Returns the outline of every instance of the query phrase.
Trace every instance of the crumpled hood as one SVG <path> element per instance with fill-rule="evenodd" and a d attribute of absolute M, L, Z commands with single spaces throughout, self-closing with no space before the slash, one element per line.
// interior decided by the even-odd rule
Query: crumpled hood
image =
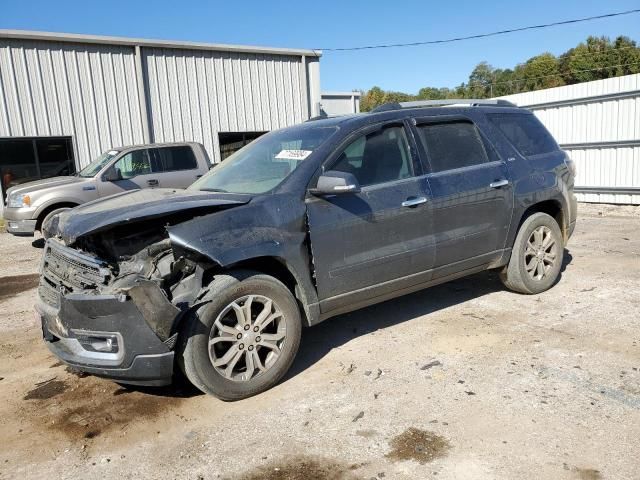
<path fill-rule="evenodd" d="M 86 178 L 74 176 L 58 176 L 60 177 L 55 177 L 37 180 L 17 185 L 7 190 L 7 196 L 15 193 L 28 194 L 48 188 L 57 187 L 65 185 L 92 182 L 94 178 Z"/>
<path fill-rule="evenodd" d="M 169 189 L 145 189 L 125 192 L 84 204 L 54 217 L 48 224 L 43 226 L 47 236 L 60 236 L 68 246 L 72 244 L 80 237 L 89 234 L 94 234 L 122 224 L 155 218 L 160 218 L 171 214 L 180 212 L 193 211 L 194 216 L 211 213 L 222 208 L 227 208 L 248 203 L 251 199 L 250 195 L 225 194 L 210 192 Z"/>

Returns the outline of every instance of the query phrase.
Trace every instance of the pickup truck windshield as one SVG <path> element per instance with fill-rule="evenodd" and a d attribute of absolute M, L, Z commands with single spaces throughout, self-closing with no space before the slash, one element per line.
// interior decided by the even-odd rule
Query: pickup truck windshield
<path fill-rule="evenodd" d="M 273 132 L 261 137 L 232 155 L 190 186 L 190 190 L 212 191 L 219 192 L 256 194 L 265 193 L 276 187 L 286 178 L 317 148 L 336 132 L 337 126 L 312 126 L 306 124 L 301 126 Z"/>
<path fill-rule="evenodd" d="M 109 163 L 113 158 L 119 154 L 119 152 L 115 150 L 111 150 L 102 154 L 91 162 L 88 166 L 81 170 L 78 174 L 81 178 L 82 177 L 88 178 L 93 177 Z"/>

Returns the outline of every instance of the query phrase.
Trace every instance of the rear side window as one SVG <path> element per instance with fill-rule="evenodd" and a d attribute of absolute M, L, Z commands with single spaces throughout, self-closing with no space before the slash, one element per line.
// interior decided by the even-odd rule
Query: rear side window
<path fill-rule="evenodd" d="M 558 145 L 540 121 L 533 114 L 487 114 L 489 119 L 507 138 L 516 149 L 525 157 L 547 153 L 558 150 Z"/>
<path fill-rule="evenodd" d="M 155 158 L 154 171 L 161 172 L 197 169 L 197 162 L 191 147 L 187 146 L 177 146 L 175 147 L 168 147 L 155 149 L 154 156 Z"/>
<path fill-rule="evenodd" d="M 418 125 L 419 136 L 424 148 L 428 154 L 432 172 L 438 172 L 471 166 L 486 163 L 488 159 L 483 140 L 473 123 L 464 121 L 442 123 L 433 123 Z"/>

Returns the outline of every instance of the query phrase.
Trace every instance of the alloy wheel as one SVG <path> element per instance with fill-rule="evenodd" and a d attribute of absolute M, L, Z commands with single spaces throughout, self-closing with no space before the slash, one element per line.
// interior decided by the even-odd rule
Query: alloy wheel
<path fill-rule="evenodd" d="M 553 268 L 558 258 L 557 243 L 550 228 L 546 226 L 538 226 L 531 234 L 527 242 L 525 252 L 525 269 L 531 278 L 539 281 L 545 278 Z"/>
<path fill-rule="evenodd" d="M 247 295 L 233 301 L 223 309 L 216 319 L 211 330 L 208 344 L 210 361 L 217 372 L 227 379 L 235 381 L 247 381 L 265 373 L 276 363 L 281 354 L 286 337 L 286 323 L 282 312 L 273 300 L 261 295 Z"/>

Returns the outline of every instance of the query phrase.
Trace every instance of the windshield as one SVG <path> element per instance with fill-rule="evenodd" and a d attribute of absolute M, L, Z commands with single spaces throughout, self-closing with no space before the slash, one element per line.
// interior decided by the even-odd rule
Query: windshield
<path fill-rule="evenodd" d="M 313 126 L 305 124 L 300 126 L 273 132 L 263 136 L 241 149 L 226 159 L 189 187 L 189 189 L 194 190 L 254 194 L 265 193 L 276 187 L 296 169 L 308 156 L 331 136 L 338 128 L 334 126 Z"/>
<path fill-rule="evenodd" d="M 79 172 L 78 175 L 86 178 L 93 177 L 109 163 L 119 152 L 115 150 L 111 150 L 102 154 L 94 160 L 86 167 Z"/>

